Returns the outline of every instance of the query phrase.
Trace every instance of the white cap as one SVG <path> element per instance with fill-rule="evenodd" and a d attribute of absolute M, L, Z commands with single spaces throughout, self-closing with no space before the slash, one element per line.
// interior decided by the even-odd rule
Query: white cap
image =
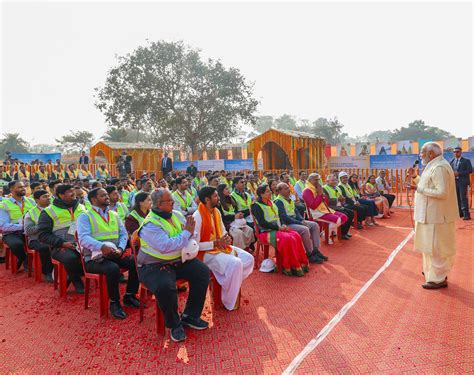
<path fill-rule="evenodd" d="M 199 246 L 195 239 L 191 239 L 185 247 L 181 250 L 182 262 L 193 259 L 197 256 L 199 250 Z"/>
<path fill-rule="evenodd" d="M 275 268 L 276 268 L 275 264 L 272 259 L 268 258 L 263 260 L 260 268 L 260 272 L 265 272 L 269 273 L 270 272 L 274 272 Z"/>
<path fill-rule="evenodd" d="M 348 177 L 348 174 L 346 172 L 343 171 L 339 172 L 339 176 L 338 174 L 339 179 L 342 177 Z"/>

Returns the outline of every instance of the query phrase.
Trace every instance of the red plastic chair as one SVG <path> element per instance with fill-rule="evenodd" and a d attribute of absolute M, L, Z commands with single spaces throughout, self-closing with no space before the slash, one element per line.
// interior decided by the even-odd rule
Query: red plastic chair
<path fill-rule="evenodd" d="M 32 277 L 32 273 L 34 268 L 35 277 L 35 281 L 39 283 L 43 282 L 42 281 L 41 262 L 39 251 L 29 248 L 28 243 L 28 238 L 29 237 L 25 236 L 25 243 L 28 260 L 28 277 Z"/>
<path fill-rule="evenodd" d="M 17 263 L 17 259 L 11 250 L 5 242 L 3 242 L 5 251 L 5 268 L 6 270 L 10 269 L 10 265 L 11 267 L 11 272 L 12 274 L 16 274 L 18 270 Z"/>
<path fill-rule="evenodd" d="M 63 264 L 57 260 L 53 258 L 52 260 L 54 277 L 54 290 L 57 290 L 59 285 L 59 291 L 60 297 L 62 297 L 66 298 L 67 286 L 67 273 L 65 268 Z"/>
<path fill-rule="evenodd" d="M 253 215 L 252 211 L 251 213 L 254 224 L 255 235 L 256 239 L 255 256 L 255 269 L 258 269 L 259 265 L 259 258 L 260 250 L 264 251 L 263 252 L 263 259 L 269 258 L 269 250 L 271 246 L 274 249 L 277 262 L 276 263 L 276 272 L 282 272 L 283 270 L 281 253 L 268 242 L 263 242 L 260 238 L 260 233 L 258 227 L 258 223 Z"/>

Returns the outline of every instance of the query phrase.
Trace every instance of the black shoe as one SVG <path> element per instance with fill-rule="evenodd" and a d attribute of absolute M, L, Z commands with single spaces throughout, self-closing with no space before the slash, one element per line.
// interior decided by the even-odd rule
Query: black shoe
<path fill-rule="evenodd" d="M 177 342 L 185 341 L 186 337 L 183 326 L 181 323 L 178 327 L 170 329 L 170 336 L 172 341 Z"/>
<path fill-rule="evenodd" d="M 49 283 L 53 283 L 54 281 L 52 273 L 47 273 L 46 275 L 45 273 L 43 277 L 45 282 Z"/>
<path fill-rule="evenodd" d="M 130 294 L 126 294 L 123 298 L 123 304 L 128 307 L 139 308 L 140 306 L 140 302 L 135 296 L 135 295 Z"/>
<path fill-rule="evenodd" d="M 183 325 L 197 330 L 203 330 L 208 328 L 209 327 L 209 323 L 205 321 L 200 318 L 196 318 L 183 314 L 181 318 L 181 321 Z"/>
<path fill-rule="evenodd" d="M 28 272 L 28 259 L 26 258 L 23 260 L 18 259 L 17 262 L 17 270 L 19 270 L 23 264 L 23 268 L 25 272 Z"/>
<path fill-rule="evenodd" d="M 76 293 L 79 294 L 85 294 L 84 285 L 81 279 L 79 278 L 80 279 L 72 280 L 72 284 L 74 285 Z"/>
<path fill-rule="evenodd" d="M 342 238 L 344 240 L 349 240 L 350 238 L 350 236 L 346 234 L 347 235 L 343 235 Z"/>
<path fill-rule="evenodd" d="M 463 217 L 464 222 L 465 221 L 467 221 L 471 220 L 471 217 L 470 216 L 465 216 L 467 217 Z"/>
<path fill-rule="evenodd" d="M 315 249 L 317 255 L 325 261 L 328 261 L 328 257 L 321 253 L 319 249 Z"/>
<path fill-rule="evenodd" d="M 122 273 L 119 280 L 119 283 L 126 284 L 128 281 Z"/>
<path fill-rule="evenodd" d="M 357 229 L 361 230 L 362 228 L 363 230 L 363 225 L 360 223 L 357 224 Z"/>
<path fill-rule="evenodd" d="M 120 304 L 120 302 L 110 302 L 110 310 L 111 314 L 114 318 L 123 320 L 124 319 L 128 316 L 127 315 L 122 308 L 122 307 Z"/>
<path fill-rule="evenodd" d="M 352 234 L 348 233 L 345 235 L 349 237 L 349 238 L 352 237 Z"/>
<path fill-rule="evenodd" d="M 5 257 L 0 257 L 0 264 L 6 263 L 5 262 Z"/>
<path fill-rule="evenodd" d="M 322 264 L 324 260 L 321 258 L 316 254 L 313 254 L 309 256 L 308 259 L 310 263 Z"/>

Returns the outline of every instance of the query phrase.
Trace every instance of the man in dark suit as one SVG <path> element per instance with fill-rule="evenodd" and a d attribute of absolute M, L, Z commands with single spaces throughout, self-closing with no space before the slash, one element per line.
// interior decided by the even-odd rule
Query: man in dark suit
<path fill-rule="evenodd" d="M 188 166 L 186 170 L 186 174 L 192 176 L 193 178 L 196 177 L 198 171 L 197 168 L 191 160 L 191 162 L 189 166 Z"/>
<path fill-rule="evenodd" d="M 163 176 L 165 176 L 173 170 L 172 164 L 172 160 L 168 157 L 168 153 L 166 152 L 165 151 L 164 156 L 161 161 L 161 170 L 163 174 Z"/>
<path fill-rule="evenodd" d="M 462 151 L 461 147 L 456 147 L 454 150 L 454 159 L 450 163 L 454 171 L 458 204 L 459 212 L 460 216 L 462 216 L 464 220 L 470 220 L 469 205 L 468 207 L 467 189 L 470 183 L 470 175 L 472 172 L 472 166 L 470 160 L 466 158 L 462 157 Z"/>
<path fill-rule="evenodd" d="M 85 164 L 89 164 L 89 160 L 88 156 L 87 156 L 85 151 L 82 151 L 81 154 L 79 161 L 79 165 Z"/>

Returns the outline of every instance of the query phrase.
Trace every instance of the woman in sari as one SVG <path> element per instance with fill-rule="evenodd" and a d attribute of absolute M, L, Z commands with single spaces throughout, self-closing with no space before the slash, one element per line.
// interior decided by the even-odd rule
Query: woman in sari
<path fill-rule="evenodd" d="M 237 204 L 231 195 L 227 184 L 219 184 L 217 188 L 217 192 L 219 196 L 219 203 L 218 208 L 221 214 L 224 225 L 233 239 L 233 245 L 242 249 L 248 249 L 255 240 L 253 229 L 247 225 L 243 212 L 237 212 Z"/>
<path fill-rule="evenodd" d="M 379 193 L 376 184 L 376 179 L 375 175 L 370 175 L 367 179 L 365 186 L 365 194 L 368 199 L 374 200 L 377 207 L 379 213 L 379 217 L 390 218 L 389 204 L 388 199 L 383 196 Z"/>
<path fill-rule="evenodd" d="M 262 242 L 271 244 L 281 254 L 283 273 L 287 275 L 305 276 L 303 274 L 309 271 L 309 261 L 306 254 L 301 237 L 298 233 L 281 224 L 277 207 L 272 203 L 271 198 L 272 193 L 268 185 L 265 184 L 257 188 L 257 201 L 250 207 L 254 216 L 259 229 L 259 238 Z"/>

